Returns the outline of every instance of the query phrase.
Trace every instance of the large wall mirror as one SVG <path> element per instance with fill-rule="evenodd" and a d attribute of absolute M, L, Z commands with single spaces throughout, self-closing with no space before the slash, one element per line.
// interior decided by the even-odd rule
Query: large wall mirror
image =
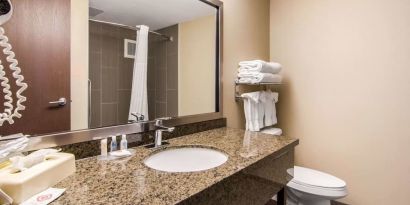
<path fill-rule="evenodd" d="M 161 117 L 176 117 L 202 115 L 220 112 L 220 13 L 218 4 L 212 1 L 192 0 L 124 0 L 120 1 L 104 0 L 89 0 L 86 5 L 83 0 L 60 1 L 50 0 L 12 0 L 14 11 L 12 17 L 3 26 L 15 53 L 28 87 L 23 93 L 27 98 L 20 118 L 15 118 L 13 123 L 5 121 L 0 127 L 0 136 L 18 133 L 33 135 L 120 125 L 150 120 Z M 88 31 L 81 30 L 82 39 L 72 25 L 80 22 L 87 24 Z M 12 90 L 17 88 L 11 72 L 5 70 Z M 78 58 L 85 58 L 88 65 L 76 64 Z M 7 68 L 6 54 L 0 53 L 1 59 Z M 4 104 L 7 100 L 1 92 L 0 105 Z M 87 52 L 80 54 L 74 51 L 80 49 Z"/>

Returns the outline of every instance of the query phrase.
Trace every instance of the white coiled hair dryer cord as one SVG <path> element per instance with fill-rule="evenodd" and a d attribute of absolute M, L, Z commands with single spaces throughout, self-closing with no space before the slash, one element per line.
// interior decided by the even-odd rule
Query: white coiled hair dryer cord
<path fill-rule="evenodd" d="M 18 66 L 18 62 L 15 58 L 15 53 L 11 50 L 12 46 L 8 43 L 8 39 L 5 34 L 4 30 L 0 25 L 0 46 L 3 47 L 3 53 L 7 55 L 6 60 L 10 63 L 9 68 L 13 71 L 12 75 L 16 80 L 16 84 L 19 88 L 16 93 L 17 100 L 16 107 L 13 112 L 13 106 L 12 101 L 13 103 L 12 93 L 10 89 L 9 81 L 5 74 L 4 67 L 0 59 L 0 78 L 1 84 L 0 84 L 3 88 L 4 98 L 5 100 L 4 105 L 5 109 L 3 113 L 0 113 L 0 125 L 1 127 L 6 120 L 9 124 L 13 124 L 14 122 L 13 118 L 15 117 L 19 118 L 22 116 L 19 112 L 22 110 L 25 110 L 25 106 L 22 103 L 26 101 L 26 97 L 22 95 L 22 92 L 28 88 L 27 84 L 23 82 L 24 78 L 21 74 L 21 70 Z"/>

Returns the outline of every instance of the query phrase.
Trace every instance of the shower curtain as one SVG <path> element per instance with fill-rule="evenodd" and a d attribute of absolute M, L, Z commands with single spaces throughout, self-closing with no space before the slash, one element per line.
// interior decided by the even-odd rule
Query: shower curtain
<path fill-rule="evenodd" d="M 146 25 L 142 25 L 138 27 L 141 28 L 137 32 L 136 44 L 134 64 L 133 72 L 132 85 L 130 107 L 128 120 L 135 120 L 135 117 L 130 114 L 135 113 L 144 115 L 144 120 L 148 120 L 148 110 L 147 87 L 147 68 L 148 46 L 148 35 L 149 27 L 145 26 Z"/>

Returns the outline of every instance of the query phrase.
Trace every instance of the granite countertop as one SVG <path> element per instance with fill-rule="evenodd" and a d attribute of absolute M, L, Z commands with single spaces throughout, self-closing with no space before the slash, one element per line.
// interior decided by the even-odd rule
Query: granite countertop
<path fill-rule="evenodd" d="M 184 136 L 169 140 L 170 144 L 168 147 L 188 145 L 205 146 L 216 148 L 226 153 L 229 157 L 228 161 L 224 164 L 216 168 L 200 172 L 182 173 L 170 173 L 154 170 L 147 167 L 143 164 L 143 160 L 155 151 L 142 147 L 135 147 L 136 152 L 135 156 L 113 161 L 100 161 L 95 157 L 78 160 L 76 162 L 77 172 L 53 187 L 59 188 L 66 188 L 66 192 L 52 204 L 167 204 L 174 204 L 182 201 L 197 193 L 234 174 L 256 162 L 268 156 L 282 153 L 284 150 L 292 148 L 298 144 L 298 140 L 283 136 L 275 136 L 252 132 L 245 132 L 244 130 L 227 128 L 220 128 Z"/>

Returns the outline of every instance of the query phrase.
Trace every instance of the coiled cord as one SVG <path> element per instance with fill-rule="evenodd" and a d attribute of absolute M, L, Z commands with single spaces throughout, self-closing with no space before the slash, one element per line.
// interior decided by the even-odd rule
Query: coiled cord
<path fill-rule="evenodd" d="M 21 70 L 18 66 L 18 62 L 15 58 L 15 53 L 11 50 L 12 46 L 8 43 L 8 39 L 3 28 L 0 25 L 0 46 L 4 48 L 3 53 L 7 55 L 6 60 L 10 63 L 9 68 L 13 71 L 12 75 L 16 80 L 16 85 L 20 88 L 16 92 L 16 96 L 17 100 L 16 103 L 16 107 L 13 112 L 13 108 L 12 101 L 13 103 L 12 94 L 10 88 L 9 81 L 5 74 L 4 67 L 2 66 L 0 60 L 0 75 L 1 85 L 3 88 L 3 90 L 5 101 L 4 105 L 5 109 L 3 113 L 0 113 L 0 127 L 6 120 L 10 124 L 14 124 L 13 118 L 21 118 L 20 111 L 25 110 L 25 106 L 22 104 L 28 99 L 22 95 L 23 91 L 27 89 L 27 84 L 23 82 L 25 78 L 21 74 Z"/>
<path fill-rule="evenodd" d="M 3 113 L 0 113 L 0 121 L 2 118 L 6 118 L 10 115 L 11 115 L 13 108 L 12 102 L 13 102 L 12 96 L 12 92 L 10 91 L 10 87 L 8 78 L 4 75 L 6 75 L 3 65 L 1 63 L 1 59 L 0 62 L 0 80 L 1 84 L 0 84 L 3 88 L 4 98 L 5 99 L 4 106 L 5 108 Z"/>

